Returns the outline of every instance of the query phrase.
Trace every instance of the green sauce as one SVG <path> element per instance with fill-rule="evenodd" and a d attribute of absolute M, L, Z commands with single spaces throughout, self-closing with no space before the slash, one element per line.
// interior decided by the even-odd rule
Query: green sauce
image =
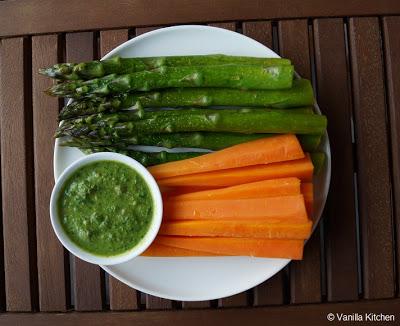
<path fill-rule="evenodd" d="M 153 217 L 153 200 L 149 187 L 141 176 L 129 166 L 115 161 L 97 161 L 83 166 L 73 173 L 65 183 L 57 202 L 58 211 L 61 224 L 66 233 L 75 244 L 89 252 L 101 256 L 112 256 L 121 254 L 136 246 L 148 231 Z"/>

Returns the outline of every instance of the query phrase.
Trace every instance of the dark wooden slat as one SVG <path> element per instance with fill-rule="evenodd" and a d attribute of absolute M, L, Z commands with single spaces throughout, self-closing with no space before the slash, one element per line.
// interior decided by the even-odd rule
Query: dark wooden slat
<path fill-rule="evenodd" d="M 103 306 L 102 293 L 102 273 L 99 266 L 87 263 L 74 256 L 73 258 L 74 274 L 74 292 L 75 310 L 82 311 L 101 310 Z M 93 33 L 72 33 L 70 34 L 66 34 L 66 61 L 72 62 L 76 62 L 92 60 L 94 55 L 94 46 Z"/>
<path fill-rule="evenodd" d="M 341 324 L 341 322 L 327 322 L 327 315 L 332 312 L 337 320 L 337 314 L 353 315 L 356 311 L 365 321 L 367 314 L 371 318 L 391 318 L 386 321 L 369 321 L 344 323 L 351 325 L 380 325 L 384 324 L 395 325 L 399 317 L 398 308 L 400 304 L 400 299 L 387 300 L 365 301 L 335 304 L 316 304 L 281 306 L 253 309 L 255 308 L 231 309 L 194 310 L 170 312 L 135 312 L 83 313 L 45 314 L 41 313 L 35 314 L 6 314 L 0 315 L 0 321 L 3 326 L 26 325 L 34 326 L 51 325 L 65 326 L 74 325 L 108 325 L 112 326 L 139 325 L 143 326 L 152 325 L 180 325 L 201 326 L 205 325 L 214 326 L 226 325 L 237 326 L 250 325 L 254 326 L 277 325 L 293 326 L 306 325 L 332 325 Z"/>
<path fill-rule="evenodd" d="M 6 303 L 7 311 L 30 311 L 32 307 L 30 278 L 30 258 L 29 251 L 28 226 L 32 213 L 29 203 L 28 186 L 28 156 L 26 148 L 28 141 L 26 136 L 27 113 L 25 109 L 24 74 L 24 39 L 20 38 L 1 40 L 0 49 L 0 96 L 1 146 L 2 194 L 4 249 L 4 256 Z"/>
<path fill-rule="evenodd" d="M 242 26 L 243 30 L 243 34 L 250 37 L 272 49 L 272 26 L 271 22 L 267 21 L 261 21 L 257 22 L 243 22 Z"/>
<path fill-rule="evenodd" d="M 243 292 L 236 295 L 224 298 L 219 299 L 218 302 L 218 306 L 223 307 L 235 307 L 246 306 L 248 301 L 247 294 L 246 292 Z M 234 22 L 220 22 L 216 23 L 212 23 L 208 24 L 210 26 L 227 29 L 228 30 L 235 31 L 236 29 L 236 23 Z"/>
<path fill-rule="evenodd" d="M 265 282 L 254 288 L 254 305 L 259 306 L 265 305 L 280 304 L 284 304 L 284 272 L 280 271 L 270 279 Z M 243 34 L 252 38 L 265 45 L 271 49 L 273 49 L 272 32 L 272 26 L 271 22 L 267 21 L 260 21 L 258 22 L 243 22 L 242 29 L 243 27 Z"/>
<path fill-rule="evenodd" d="M 296 303 L 320 302 L 321 298 L 321 270 L 320 261 L 321 257 L 320 248 L 320 233 L 318 227 L 306 245 L 302 261 L 293 261 L 290 266 L 290 282 L 291 302 Z M 278 35 L 279 39 L 280 55 L 291 59 L 296 71 L 303 77 L 311 79 L 310 55 L 308 25 L 307 20 L 300 20 L 280 21 L 278 24 Z"/>
<path fill-rule="evenodd" d="M 163 27 L 159 26 L 161 27 L 154 27 L 150 26 L 152 27 L 146 27 L 136 28 L 135 31 L 136 36 L 138 36 L 146 33 Z"/>
<path fill-rule="evenodd" d="M 301 77 L 311 79 L 310 53 L 309 46 L 308 24 L 306 19 L 302 20 L 292 20 L 280 21 L 278 24 L 279 50 L 281 56 L 289 58 L 295 67 L 296 72 L 300 74 Z"/>
<path fill-rule="evenodd" d="M 138 309 L 137 294 L 136 290 L 131 288 L 125 284 L 116 279 L 109 275 L 110 310 L 125 310 Z M 121 29 L 123 30 L 118 30 L 100 31 L 100 56 L 102 57 L 109 52 L 114 48 L 119 45 L 128 40 L 128 29 Z"/>
<path fill-rule="evenodd" d="M 238 0 L 193 0 L 188 4 L 184 4 L 179 0 L 158 1 L 154 0 L 121 1 L 109 0 L 103 0 L 100 7 L 97 0 L 72 0 L 64 2 L 53 0 L 42 0 L 38 6 L 37 0 L 21 0 L 17 1 L 0 1 L 0 11 L 2 15 L 0 22 L 0 36 L 9 36 L 55 32 L 64 32 L 81 30 L 110 29 L 131 26 L 163 25 L 184 23 L 201 22 L 273 19 L 319 17 L 400 14 L 400 2 L 396 0 L 365 0 L 361 2 L 357 0 L 339 0 L 335 1 L 311 0 L 306 2 L 297 0 L 288 0 L 284 2 L 280 0 L 269 0 L 267 6 L 263 0 L 249 0 L 245 2 Z"/>
<path fill-rule="evenodd" d="M 236 29 L 236 24 L 233 22 L 220 22 L 218 23 L 211 23 L 207 25 L 220 28 L 228 29 L 227 30 L 235 31 Z"/>
<path fill-rule="evenodd" d="M 247 292 L 241 292 L 241 293 L 231 296 L 219 299 L 218 302 L 218 306 L 221 307 L 240 307 L 247 306 L 248 302 L 248 297 Z"/>
<path fill-rule="evenodd" d="M 182 308 L 185 309 L 192 309 L 209 308 L 210 306 L 210 301 L 186 301 L 182 302 Z"/>
<path fill-rule="evenodd" d="M 364 297 L 369 298 L 385 298 L 394 296 L 393 249 L 392 234 L 391 197 L 386 116 L 383 66 L 380 43 L 380 31 L 378 18 L 352 18 L 349 22 L 354 106 L 356 129 L 358 166 L 358 173 L 360 217 L 363 260 L 363 269 Z"/>
<path fill-rule="evenodd" d="M 110 310 L 133 310 L 138 309 L 138 305 L 137 294 L 136 290 L 131 288 L 125 284 L 114 278 L 109 275 L 109 282 L 110 304 Z"/>
<path fill-rule="evenodd" d="M 354 300 L 358 299 L 358 283 L 356 225 L 352 143 L 351 126 L 351 100 L 346 53 L 344 26 L 342 19 L 319 19 L 314 22 L 314 33 L 318 94 L 318 101 L 322 111 L 327 115 L 329 123 L 328 128 L 331 143 L 332 163 L 332 173 L 326 220 L 326 235 L 325 240 L 327 263 L 327 294 L 330 301 Z"/>
<path fill-rule="evenodd" d="M 174 308 L 172 302 L 173 301 L 162 298 L 150 295 L 146 295 L 146 309 L 153 310 L 166 310 Z"/>
<path fill-rule="evenodd" d="M 385 47 L 386 69 L 387 74 L 386 79 L 390 119 L 392 166 L 392 181 L 394 205 L 394 221 L 396 225 L 396 252 L 397 272 L 400 273 L 400 151 L 399 147 L 400 141 L 400 82 L 399 78 L 400 74 L 400 59 L 399 55 L 400 49 L 400 17 L 383 17 L 383 24 Z M 398 295 L 400 295 L 400 277 L 398 276 L 397 282 Z"/>
<path fill-rule="evenodd" d="M 128 29 L 121 29 L 119 30 L 113 30 L 101 31 L 100 34 L 100 48 L 101 58 L 117 46 L 123 43 L 128 40 Z"/>
<path fill-rule="evenodd" d="M 58 60 L 58 44 L 57 35 L 32 37 L 33 114 L 34 152 L 36 212 L 37 256 L 40 311 L 66 311 L 66 287 L 64 257 L 64 250 L 61 244 L 57 239 L 52 229 L 49 214 L 49 200 L 54 182 L 52 161 L 53 157 L 54 141 L 53 136 L 58 123 L 58 99 L 47 96 L 42 92 L 54 83 L 49 79 L 38 74 L 38 68 L 54 65 Z"/>
<path fill-rule="evenodd" d="M 254 288 L 254 305 L 257 306 L 271 305 L 284 304 L 284 271 L 282 270 L 269 279 L 265 282 L 261 284 Z"/>

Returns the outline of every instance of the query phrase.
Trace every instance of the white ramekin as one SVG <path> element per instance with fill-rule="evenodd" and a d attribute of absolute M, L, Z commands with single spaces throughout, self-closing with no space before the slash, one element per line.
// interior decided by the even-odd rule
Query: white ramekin
<path fill-rule="evenodd" d="M 58 238 L 65 248 L 81 259 L 91 263 L 102 265 L 112 265 L 125 262 L 139 255 L 147 249 L 156 236 L 161 224 L 163 207 L 161 194 L 158 186 L 152 175 L 148 171 L 145 167 L 135 160 L 127 156 L 121 154 L 109 152 L 102 152 L 85 156 L 67 167 L 58 179 L 52 191 L 50 202 L 50 215 L 53 228 Z M 77 246 L 68 236 L 61 225 L 58 214 L 57 203 L 59 196 L 64 184 L 75 171 L 84 165 L 92 163 L 97 161 L 114 161 L 126 164 L 138 173 L 144 179 L 150 190 L 152 197 L 154 208 L 152 221 L 148 231 L 141 241 L 133 248 L 121 254 L 113 256 L 101 256 L 93 254 Z"/>

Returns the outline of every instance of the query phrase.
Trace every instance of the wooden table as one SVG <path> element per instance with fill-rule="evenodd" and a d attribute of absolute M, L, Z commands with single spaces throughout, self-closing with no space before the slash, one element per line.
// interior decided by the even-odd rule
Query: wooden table
<path fill-rule="evenodd" d="M 338 0 L 334 1 L 312 0 L 245 0 L 137 1 L 96 0 L 15 0 L 0 2 L 0 88 L 2 227 L 0 245 L 0 325 L 60 325 L 81 324 L 190 325 L 213 324 L 248 325 L 323 325 L 328 312 L 359 313 L 370 312 L 395 314 L 396 322 L 400 323 L 399 275 L 400 257 L 400 15 L 400 0 Z M 52 137 L 57 124 L 57 110 L 63 103 L 42 93 L 52 82 L 37 74 L 38 68 L 51 65 L 56 62 L 89 60 L 101 57 L 117 45 L 149 30 L 181 23 L 207 24 L 237 31 L 253 38 L 293 61 L 299 74 L 312 80 L 321 109 L 328 117 L 332 156 L 332 179 L 329 196 L 323 218 L 306 247 L 304 261 L 293 263 L 265 283 L 244 293 L 211 302 L 173 302 L 140 293 L 109 277 L 98 267 L 69 256 L 57 240 L 51 228 L 48 209 L 53 180 L 52 162 L 54 141 Z"/>

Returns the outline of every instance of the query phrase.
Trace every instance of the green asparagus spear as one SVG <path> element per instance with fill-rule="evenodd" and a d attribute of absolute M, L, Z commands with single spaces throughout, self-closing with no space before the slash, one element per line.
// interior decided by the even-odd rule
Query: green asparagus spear
<path fill-rule="evenodd" d="M 106 136 L 115 141 L 124 138 L 131 137 L 142 134 L 186 132 L 202 131 L 217 132 L 230 132 L 250 134 L 253 133 L 281 133 L 314 134 L 318 135 L 324 133 L 327 123 L 326 117 L 321 115 L 298 113 L 283 112 L 279 110 L 251 109 L 236 110 L 210 109 L 194 109 L 190 110 L 179 110 L 179 114 L 171 110 L 145 112 L 143 119 L 128 121 L 127 116 L 128 112 L 121 112 L 115 113 L 115 119 L 105 121 L 101 120 L 89 125 L 83 126 L 86 128 L 73 128 L 65 130 L 60 130 L 56 133 L 56 137 L 69 136 L 78 137 L 86 135 L 94 137 L 101 137 Z"/>
<path fill-rule="evenodd" d="M 95 127 L 97 122 L 101 123 L 103 126 L 107 125 L 111 126 L 118 122 L 132 121 L 139 120 L 145 117 L 145 112 L 139 103 L 135 103 L 134 110 L 129 110 L 118 113 L 101 113 L 70 119 L 63 121 L 62 125 L 58 128 L 58 132 L 64 132 L 71 129 L 76 130 L 91 130 Z M 186 108 L 188 109 L 160 110 L 155 113 L 158 117 L 164 115 L 171 117 L 171 115 L 192 112 L 197 115 L 201 110 L 194 108 Z M 303 108 L 294 108 L 290 110 L 275 109 L 273 110 L 285 113 L 296 113 L 313 114 L 313 107 L 305 107 Z M 246 110 L 248 112 L 256 110 L 269 110 L 271 109 L 259 108 L 229 108 L 230 112 L 234 113 L 234 112 Z"/>
<path fill-rule="evenodd" d="M 325 163 L 326 159 L 326 154 L 322 152 L 314 152 L 316 153 L 311 153 L 311 159 L 314 166 L 314 174 L 317 175 L 319 174 L 323 167 Z"/>
<path fill-rule="evenodd" d="M 132 150 L 120 150 L 116 148 L 112 147 L 94 147 L 90 148 L 85 148 L 81 150 L 87 154 L 99 152 L 115 152 L 126 155 L 136 160 L 145 166 L 150 166 L 169 162 L 187 159 L 205 154 L 205 152 L 192 152 L 172 153 L 164 151 L 158 152 L 144 152 Z"/>
<path fill-rule="evenodd" d="M 182 56 L 151 57 L 137 58 L 121 58 L 117 56 L 107 60 L 99 61 L 94 61 L 79 63 L 61 63 L 48 68 L 40 69 L 39 73 L 56 79 L 73 80 L 81 79 L 86 80 L 102 77 L 111 74 L 127 74 L 147 70 L 151 70 L 165 66 L 192 66 L 213 65 L 228 64 L 251 65 L 273 66 L 282 65 L 290 65 L 290 60 L 278 58 L 260 58 L 252 57 L 232 56 L 217 54 L 212 55 Z"/>
<path fill-rule="evenodd" d="M 122 75 L 113 74 L 101 78 L 84 81 L 73 81 L 56 84 L 47 91 L 49 95 L 76 98 L 83 98 L 89 96 L 104 96 L 123 93 L 133 91 L 146 91 L 163 88 L 208 87 L 219 87 L 243 89 L 287 89 L 292 86 L 293 72 L 293 66 L 289 65 L 285 66 L 271 66 L 267 67 L 259 66 L 219 65 L 221 66 L 198 66 L 176 67 L 162 67 L 158 69 Z"/>
<path fill-rule="evenodd" d="M 309 81 L 305 79 L 293 80 L 293 87 L 286 90 L 243 90 L 220 88 L 194 88 L 168 89 L 160 91 L 140 93 L 128 93 L 112 97 L 78 100 L 64 107 L 60 114 L 61 120 L 84 115 L 102 112 L 114 112 L 132 107 L 138 100 L 145 107 L 183 107 L 196 106 L 200 107 L 211 106 L 246 106 L 280 108 L 285 108 L 312 105 L 314 100 L 312 87 Z"/>
<path fill-rule="evenodd" d="M 61 145 L 73 147 L 88 148 L 100 146 L 108 146 L 121 149 L 126 149 L 132 145 L 138 145 L 155 146 L 169 148 L 175 148 L 179 147 L 188 148 L 200 148 L 212 150 L 218 150 L 246 142 L 262 138 L 273 136 L 273 134 L 246 134 L 224 133 L 200 132 L 192 133 L 153 134 L 145 134 L 133 138 L 121 139 L 117 144 L 111 141 L 103 138 L 95 139 L 86 137 L 67 139 L 62 140 Z M 297 135 L 304 151 L 309 152 L 315 151 L 319 146 L 321 139 L 321 135 Z"/>

